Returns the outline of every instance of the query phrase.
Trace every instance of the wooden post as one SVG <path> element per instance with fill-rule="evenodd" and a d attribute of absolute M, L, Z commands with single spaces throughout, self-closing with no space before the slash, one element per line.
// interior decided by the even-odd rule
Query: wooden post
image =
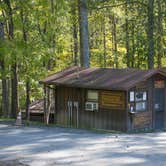
<path fill-rule="evenodd" d="M 46 112 L 46 123 L 48 126 L 50 117 L 51 107 L 51 91 L 50 87 L 47 87 L 46 91 L 47 90 L 46 94 L 47 92 L 46 102 L 47 100 L 47 106 L 46 109 L 47 107 Z"/>
<path fill-rule="evenodd" d="M 44 123 L 46 123 L 46 119 L 47 109 L 47 102 L 46 95 L 47 97 L 46 85 L 44 85 Z"/>
<path fill-rule="evenodd" d="M 57 124 L 57 103 L 58 105 L 57 100 L 57 90 L 55 85 L 54 87 L 54 123 Z"/>
<path fill-rule="evenodd" d="M 152 127 L 154 130 L 155 126 L 155 117 L 156 119 L 155 115 L 154 104 L 154 99 L 155 95 L 154 97 L 155 93 L 154 80 L 154 78 L 152 78 L 151 83 L 149 88 L 151 89 L 151 94 L 149 96 L 150 110 L 151 112 L 152 110 Z"/>
<path fill-rule="evenodd" d="M 164 100 L 165 98 L 164 107 L 164 128 L 166 128 L 166 79 L 165 81 L 165 93 Z"/>

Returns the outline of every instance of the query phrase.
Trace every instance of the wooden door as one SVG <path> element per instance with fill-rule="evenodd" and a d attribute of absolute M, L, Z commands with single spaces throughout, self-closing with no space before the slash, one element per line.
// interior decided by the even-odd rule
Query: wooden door
<path fill-rule="evenodd" d="M 165 116 L 163 115 L 165 115 L 164 111 L 165 105 L 164 101 L 165 99 L 165 93 L 164 88 L 157 88 L 155 89 L 154 100 L 154 116 L 155 124 L 155 128 L 158 129 L 164 128 L 164 122 L 165 118 L 164 118 Z"/>

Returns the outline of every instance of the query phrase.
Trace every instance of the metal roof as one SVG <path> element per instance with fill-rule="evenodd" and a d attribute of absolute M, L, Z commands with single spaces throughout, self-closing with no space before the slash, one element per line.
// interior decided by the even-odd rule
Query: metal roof
<path fill-rule="evenodd" d="M 44 99 L 39 99 L 37 100 L 36 100 L 29 105 L 29 110 L 30 112 L 39 113 L 43 113 L 44 111 Z M 54 100 L 51 100 L 51 113 L 55 112 L 54 111 Z M 25 112 L 25 110 L 22 111 Z"/>
<path fill-rule="evenodd" d="M 78 67 L 74 66 L 74 67 L 69 68 L 62 71 L 49 76 L 44 79 L 40 81 L 40 83 L 52 85 L 62 86 L 75 87 L 89 88 L 96 89 L 117 90 L 127 90 L 132 87 L 133 87 L 138 83 L 142 81 L 144 81 L 156 74 L 160 74 L 165 76 L 166 78 L 166 72 L 162 71 L 158 69 L 145 70 L 133 69 L 125 68 L 127 69 L 121 69 L 101 68 L 86 68 Z"/>

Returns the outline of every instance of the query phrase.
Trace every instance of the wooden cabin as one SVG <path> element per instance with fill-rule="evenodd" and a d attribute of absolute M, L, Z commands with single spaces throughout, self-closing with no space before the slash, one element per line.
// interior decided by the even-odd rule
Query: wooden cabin
<path fill-rule="evenodd" d="M 141 129 L 161 129 L 166 127 L 166 72 L 156 69 L 148 70 L 126 69 L 95 68 L 90 68 L 72 67 L 49 76 L 41 81 L 46 88 L 50 87 L 54 90 L 55 110 L 55 123 L 64 126 L 80 128 L 90 128 L 110 130 L 123 131 L 124 132 Z"/>
<path fill-rule="evenodd" d="M 36 100 L 29 105 L 29 109 L 30 121 L 44 122 L 44 99 L 39 99 L 37 100 Z M 49 119 L 49 123 L 53 123 L 54 121 L 54 109 L 55 103 L 54 105 L 54 100 L 52 100 L 51 107 L 51 109 Z M 23 119 L 26 119 L 26 110 L 24 109 L 23 111 L 22 109 Z"/>

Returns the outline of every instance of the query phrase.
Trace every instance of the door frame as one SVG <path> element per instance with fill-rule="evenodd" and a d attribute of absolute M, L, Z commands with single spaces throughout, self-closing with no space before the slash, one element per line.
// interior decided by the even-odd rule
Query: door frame
<path fill-rule="evenodd" d="M 152 104 L 153 102 L 153 106 L 152 109 L 153 107 L 152 114 L 152 123 L 153 129 L 156 129 L 156 113 L 154 105 L 155 105 L 155 89 L 156 89 L 158 88 L 155 88 L 154 83 L 155 85 L 155 79 L 153 79 L 153 84 L 152 88 L 153 86 L 152 93 L 153 91 L 152 95 L 153 93 L 152 97 L 153 96 L 152 100 L 153 100 Z M 163 125 L 165 129 L 166 127 L 166 78 L 164 78 L 164 81 L 165 85 L 163 89 L 164 91 L 164 114 L 163 112 L 164 116 L 164 125 Z"/>

